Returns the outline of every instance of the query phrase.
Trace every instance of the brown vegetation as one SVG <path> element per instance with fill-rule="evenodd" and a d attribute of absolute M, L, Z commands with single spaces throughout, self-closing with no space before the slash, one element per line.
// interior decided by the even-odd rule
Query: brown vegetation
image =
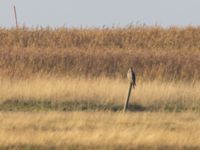
<path fill-rule="evenodd" d="M 33 29 L 24 27 L 17 29 L 0 29 L 0 119 L 1 123 L 0 130 L 0 149 L 122 149 L 200 149 L 199 135 L 200 89 L 200 27 L 175 28 L 145 27 L 107 28 L 72 29 L 60 28 L 56 29 L 44 28 Z M 128 114 L 122 114 L 123 103 L 126 97 L 129 83 L 125 78 L 129 66 L 133 66 L 137 76 L 137 86 L 131 96 Z"/>
<path fill-rule="evenodd" d="M 25 27 L 18 29 L 0 29 L 0 43 L 1 47 L 18 47 L 22 48 L 26 47 L 49 48 L 104 48 L 108 48 L 139 49 L 166 49 L 164 50 L 175 49 L 179 50 L 186 49 L 190 50 L 193 49 L 200 49 L 200 27 L 188 27 L 184 28 L 172 27 L 168 29 L 162 28 L 158 26 L 148 27 L 137 27 L 131 26 L 126 28 L 86 28 L 82 29 L 74 28 L 69 29 L 67 28 L 59 28 L 55 29 L 47 28 L 38 28 L 34 29 Z"/>
<path fill-rule="evenodd" d="M 52 74 L 62 76 L 70 75 L 95 76 L 116 76 L 125 77 L 127 69 L 131 66 L 133 66 L 138 76 L 144 79 L 170 79 L 193 80 L 200 79 L 200 68 L 199 70 L 200 62 L 200 30 L 198 27 L 176 28 L 177 27 L 166 29 L 159 27 L 138 27 L 116 28 L 108 28 L 98 29 L 94 28 L 84 29 L 73 29 L 61 28 L 55 29 L 45 28 L 31 29 L 26 27 L 18 29 L 0 29 L 0 72 L 1 76 L 6 76 L 16 77 L 18 76 L 29 77 L 35 74 Z"/>
<path fill-rule="evenodd" d="M 15 76 L 28 77 L 38 73 L 43 74 L 50 74 L 62 76 L 70 75 L 77 76 L 94 76 L 98 77 L 103 75 L 104 76 L 114 77 L 115 76 L 122 77 L 126 77 L 126 73 L 129 67 L 133 66 L 137 76 L 146 79 L 189 79 L 191 80 L 200 79 L 200 68 L 199 70 L 200 62 L 200 52 L 180 51 L 173 50 L 169 51 L 155 51 L 151 50 L 147 51 L 137 50 L 124 51 L 120 50 L 84 50 L 79 50 L 75 49 L 67 50 L 65 49 L 61 50 L 45 49 L 41 50 L 35 49 L 19 49 L 17 50 L 2 50 L 0 54 L 0 74 L 13 77 Z"/>

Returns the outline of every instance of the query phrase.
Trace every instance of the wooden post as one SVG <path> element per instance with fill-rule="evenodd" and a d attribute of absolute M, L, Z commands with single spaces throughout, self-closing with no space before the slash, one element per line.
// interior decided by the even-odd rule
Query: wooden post
<path fill-rule="evenodd" d="M 127 112 L 126 111 L 128 107 L 130 96 L 133 85 L 131 81 L 129 88 L 128 95 L 124 105 L 123 112 Z"/>
<path fill-rule="evenodd" d="M 15 4 L 14 6 L 14 12 L 15 18 L 16 28 L 18 28 L 18 24 L 17 15 Z"/>
<path fill-rule="evenodd" d="M 129 101 L 132 89 L 133 88 L 136 86 L 136 77 L 134 72 L 132 68 L 130 68 L 127 73 L 127 77 L 129 80 L 130 84 L 127 98 L 124 105 L 123 112 L 126 112 L 127 108 L 128 110 Z"/>

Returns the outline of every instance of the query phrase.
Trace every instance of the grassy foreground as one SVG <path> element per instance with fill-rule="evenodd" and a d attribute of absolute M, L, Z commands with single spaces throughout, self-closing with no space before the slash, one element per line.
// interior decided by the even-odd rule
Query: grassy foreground
<path fill-rule="evenodd" d="M 0 148 L 4 149 L 72 149 L 76 150 L 97 149 L 150 149 L 200 149 L 200 140 L 199 136 L 200 132 L 200 125 L 199 114 L 189 112 L 181 113 L 129 113 L 125 114 L 121 113 L 103 112 L 69 112 L 65 113 L 57 112 L 36 112 L 26 113 L 20 112 L 16 113 L 8 112 L 0 112 L 0 119 L 1 123 L 0 130 Z"/>
<path fill-rule="evenodd" d="M 22 111 L 35 110 L 58 110 L 62 111 L 83 110 L 100 110 L 121 111 L 128 92 L 129 85 L 128 81 L 121 79 L 112 79 L 103 77 L 99 78 L 77 78 L 69 77 L 65 78 L 45 77 L 39 77 L 25 80 L 18 80 L 2 79 L 0 82 L 0 110 L 9 110 Z M 153 81 L 143 81 L 139 80 L 136 89 L 132 92 L 131 102 L 133 106 L 131 106 L 130 110 L 153 111 L 184 111 L 188 110 L 193 111 L 200 111 L 200 92 L 199 94 L 200 86 L 199 82 L 192 83 L 190 82 L 186 83 L 174 81 L 161 81 L 157 80 Z"/>

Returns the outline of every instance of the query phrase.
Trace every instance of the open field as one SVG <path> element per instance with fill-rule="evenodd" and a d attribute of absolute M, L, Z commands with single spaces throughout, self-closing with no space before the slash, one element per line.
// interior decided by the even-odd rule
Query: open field
<path fill-rule="evenodd" d="M 198 82 L 194 83 L 186 83 L 174 81 L 168 82 L 158 81 L 138 81 L 138 87 L 134 90 L 128 114 L 122 113 L 123 103 L 127 93 L 128 87 L 128 83 L 125 79 L 93 78 L 75 78 L 69 77 L 65 78 L 41 77 L 36 78 L 16 80 L 1 79 L 0 98 L 0 119 L 1 123 L 0 130 L 0 149 L 58 149 L 78 149 L 82 150 L 87 149 L 153 149 L 200 149 L 199 135 L 200 123 L 199 117 L 200 113 L 200 97 L 199 90 L 200 86 Z"/>
<path fill-rule="evenodd" d="M 69 112 L 65 113 L 57 112 L 29 112 L 25 113 L 21 112 L 16 113 L 10 112 L 0 112 L 0 119 L 1 123 L 0 130 L 0 148 L 15 149 L 60 149 L 84 150 L 89 149 L 144 149 L 148 150 L 163 149 L 200 149 L 200 125 L 199 114 L 189 112 L 181 113 L 129 113 L 125 114 L 121 113 L 105 112 Z"/>
<path fill-rule="evenodd" d="M 66 78 L 40 77 L 24 80 L 16 80 L 2 79 L 0 82 L 1 87 L 0 88 L 0 110 L 26 110 L 30 109 L 35 110 L 65 110 L 63 111 L 72 110 L 110 110 L 121 111 L 123 104 L 128 92 L 129 83 L 123 79 L 111 79 L 103 77 L 101 78 L 74 78 L 70 77 Z M 200 111 L 200 83 L 198 82 L 193 83 L 187 82 L 186 83 L 173 81 L 169 82 L 153 81 L 140 81 L 140 79 L 137 83 L 137 88 L 134 90 L 131 102 L 137 104 L 139 109 L 147 111 L 185 111 L 187 110 Z M 132 108 L 137 110 L 137 108 Z"/>
<path fill-rule="evenodd" d="M 24 150 L 41 149 L 68 149 L 72 150 L 97 149 L 117 150 L 122 149 L 156 149 L 160 150 L 171 149 L 200 149 L 200 140 L 199 136 L 200 126 L 200 41 L 200 27 L 188 27 L 184 28 L 172 27 L 167 29 L 159 27 L 131 27 L 124 28 L 101 28 L 72 29 L 62 28 L 55 29 L 47 28 L 39 28 L 33 29 L 24 27 L 16 29 L 0 29 L 0 145 L 0 149 Z M 129 83 L 126 78 L 127 69 L 131 66 L 135 69 L 137 80 L 137 85 L 131 96 L 129 110 L 126 114 L 122 113 L 123 105 L 127 95 Z"/>

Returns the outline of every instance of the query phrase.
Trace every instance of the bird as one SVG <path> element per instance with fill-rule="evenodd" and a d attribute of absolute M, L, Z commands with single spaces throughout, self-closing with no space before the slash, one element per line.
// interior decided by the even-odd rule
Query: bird
<path fill-rule="evenodd" d="M 136 85 L 136 77 L 135 72 L 134 72 L 132 67 L 130 68 L 129 69 L 127 73 L 127 77 L 132 84 L 134 89 Z"/>

